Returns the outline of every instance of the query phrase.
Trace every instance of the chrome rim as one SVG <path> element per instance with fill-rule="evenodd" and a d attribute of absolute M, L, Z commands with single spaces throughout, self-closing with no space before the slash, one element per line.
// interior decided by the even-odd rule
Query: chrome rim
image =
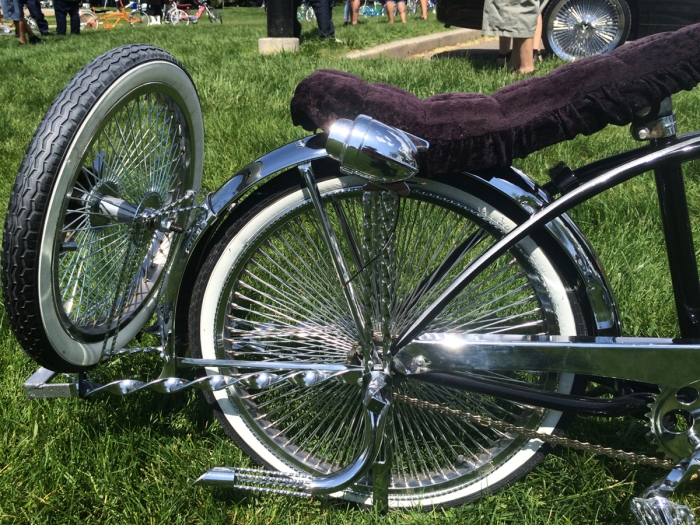
<path fill-rule="evenodd" d="M 106 196 L 124 201 L 136 215 L 157 211 L 181 196 L 189 184 L 190 140 L 186 118 L 179 106 L 167 94 L 141 91 L 123 100 L 110 112 L 91 141 L 75 173 L 61 212 L 61 230 L 57 236 L 54 259 L 54 295 L 60 303 L 58 309 L 64 328 L 78 340 L 88 340 L 128 321 L 157 289 L 169 259 L 174 234 L 158 231 L 156 226 L 138 220 L 120 221 L 101 212 L 97 203 Z"/>
<path fill-rule="evenodd" d="M 553 52 L 563 60 L 573 60 L 589 56 L 610 52 L 620 43 L 623 29 L 627 23 L 623 9 L 618 0 L 560 0 L 548 22 L 548 40 Z"/>
<path fill-rule="evenodd" d="M 215 327 L 217 357 L 228 359 L 338 363 L 356 363 L 359 358 L 357 332 L 321 240 L 312 206 L 307 202 L 265 224 L 238 257 L 223 287 Z M 328 381 L 307 389 L 284 383 L 268 390 L 230 389 L 228 396 L 257 438 L 287 462 L 306 472 L 331 473 L 351 463 L 360 451 L 363 409 L 359 386 Z M 481 428 L 461 420 L 398 403 L 393 410 L 390 435 L 394 454 L 391 489 L 394 498 L 419 498 L 453 491 L 479 480 L 514 456 L 528 439 Z M 392 278 L 395 299 L 391 305 L 392 334 L 409 324 L 451 281 L 449 273 L 429 292 L 419 285 L 456 244 L 468 241 L 467 263 L 503 233 L 477 210 L 414 186 L 410 197 L 401 201 L 392 256 L 396 262 Z M 427 331 L 448 331 L 532 334 L 559 333 L 546 285 L 522 252 L 506 256 L 475 282 L 434 321 Z M 412 381 L 397 382 L 393 392 L 532 428 L 541 426 L 548 413 L 510 402 Z M 350 245 L 362 243 L 361 189 L 355 187 L 334 192 L 326 207 L 338 231 L 343 231 L 347 260 L 352 260 Z M 558 390 L 558 377 L 553 374 L 512 374 L 488 373 L 489 377 L 537 389 Z M 360 494 L 369 494 L 368 486 L 362 482 L 353 490 Z M 363 297 L 373 293 L 357 281 Z M 380 312 L 374 312 L 375 324 L 380 323 Z"/>

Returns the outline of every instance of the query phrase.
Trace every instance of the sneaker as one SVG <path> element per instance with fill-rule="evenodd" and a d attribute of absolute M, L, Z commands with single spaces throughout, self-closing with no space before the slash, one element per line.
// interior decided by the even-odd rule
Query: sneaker
<path fill-rule="evenodd" d="M 29 39 L 29 43 L 32 44 L 41 44 L 45 42 L 40 38 L 36 36 L 34 36 Z"/>

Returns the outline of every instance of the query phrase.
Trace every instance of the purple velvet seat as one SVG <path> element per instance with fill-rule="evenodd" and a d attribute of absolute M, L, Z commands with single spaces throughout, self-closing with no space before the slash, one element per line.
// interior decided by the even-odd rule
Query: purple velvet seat
<path fill-rule="evenodd" d="M 332 70 L 318 70 L 297 86 L 291 105 L 292 122 L 309 131 L 326 130 L 339 118 L 353 119 L 360 114 L 364 114 L 428 140 L 432 145 L 420 164 L 431 173 L 479 169 L 510 165 L 513 158 L 522 158 L 544 147 L 573 138 L 578 134 L 591 135 L 609 124 L 624 125 L 630 123 L 634 112 L 651 105 L 678 91 L 692 89 L 700 80 L 700 23 L 675 32 L 652 35 L 621 47 L 609 54 L 591 57 L 559 67 L 545 76 L 528 78 L 499 89 L 490 96 L 472 93 L 445 93 L 422 100 L 410 93 L 391 85 L 367 82 L 351 74 Z"/>

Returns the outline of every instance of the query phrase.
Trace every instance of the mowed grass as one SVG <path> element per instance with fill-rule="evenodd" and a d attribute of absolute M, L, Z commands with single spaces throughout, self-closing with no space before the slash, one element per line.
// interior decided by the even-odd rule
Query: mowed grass
<path fill-rule="evenodd" d="M 558 448 L 535 471 L 506 490 L 462 507 L 425 513 L 405 511 L 382 516 L 344 504 L 321 499 L 304 500 L 192 487 L 193 480 L 213 466 L 252 466 L 251 462 L 224 434 L 201 396 L 194 392 L 166 395 L 144 393 L 122 398 L 105 395 L 86 400 L 26 400 L 21 384 L 37 367 L 16 344 L 3 314 L 0 324 L 0 498 L 0 523 L 145 523 L 346 524 L 393 523 L 547 524 L 632 523 L 628 501 L 661 475 L 661 471 Z M 292 125 L 287 109 L 297 82 L 318 68 L 335 68 L 406 89 L 421 97 L 449 91 L 491 92 L 517 79 L 483 62 L 454 59 L 426 61 L 351 61 L 339 57 L 347 51 L 442 29 L 436 20 L 391 26 L 373 19 L 356 28 L 343 28 L 341 5 L 334 11 L 339 44 L 318 41 L 314 24 L 305 24 L 301 54 L 262 57 L 257 54 L 257 39 L 266 35 L 264 12 L 258 9 L 224 9 L 224 26 L 214 26 L 204 21 L 197 26 L 87 31 L 79 37 L 49 38 L 44 46 L 19 47 L 13 37 L 0 37 L 0 98 L 4 122 L 0 129 L 0 200 L 6 203 L 21 159 L 41 118 L 62 87 L 88 62 L 113 47 L 132 42 L 147 42 L 163 47 L 179 58 L 193 76 L 203 104 L 206 130 L 205 187 L 215 189 L 237 169 L 266 152 L 306 134 Z M 624 330 L 627 335 L 674 336 L 677 330 L 652 175 L 644 175 L 574 210 L 573 216 L 595 247 L 607 272 L 621 312 Z M 611 127 L 598 134 L 549 148 L 515 163 L 542 183 L 546 181 L 546 168 L 563 159 L 573 167 L 634 146 L 626 129 Z M 646 442 L 643 423 L 622 419 L 577 419 L 568 434 L 580 439 L 649 453 L 655 449 Z M 674 97 L 682 132 L 700 126 L 700 89 Z M 694 231 L 700 230 L 700 184 L 696 165 L 687 167 L 686 177 Z M 675 499 L 700 508 L 698 483 L 692 481 Z M 126 376 L 154 366 L 126 361 L 122 365 Z M 553 59 L 542 65 L 541 73 L 562 64 Z"/>

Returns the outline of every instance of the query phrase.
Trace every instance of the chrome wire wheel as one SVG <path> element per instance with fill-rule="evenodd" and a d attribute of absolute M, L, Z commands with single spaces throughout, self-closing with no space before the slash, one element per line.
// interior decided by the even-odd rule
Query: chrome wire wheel
<path fill-rule="evenodd" d="M 266 200 L 231 227 L 199 274 L 190 313 L 190 332 L 194 334 L 193 355 L 214 359 L 360 364 L 359 337 L 319 231 L 313 209 L 304 191 L 278 194 Z M 314 475 L 332 473 L 350 464 L 361 453 L 363 410 L 360 385 L 326 381 L 307 389 L 287 383 L 260 390 L 239 386 L 207 395 L 219 408 L 217 415 L 227 431 L 256 461 L 276 470 L 295 470 Z M 450 506 L 469 500 L 521 477 L 539 461 L 541 443 L 479 427 L 461 420 L 397 402 L 388 428 L 394 455 L 389 499 L 391 507 Z M 454 246 L 467 242 L 465 264 L 515 225 L 491 203 L 442 183 L 426 180 L 411 181 L 411 195 L 401 199 L 390 253 L 395 262 L 390 279 L 392 334 L 408 326 L 449 283 L 456 270 L 440 279 L 429 291 L 424 281 Z M 527 239 L 474 282 L 428 327 L 427 331 L 528 334 L 573 334 L 578 332 L 577 309 L 556 269 L 546 257 L 546 249 Z M 398 380 L 394 393 L 548 432 L 555 430 L 562 414 L 410 380 Z M 318 185 L 348 261 L 353 261 L 355 273 L 364 265 L 351 254 L 363 245 L 362 181 L 351 177 L 326 180 Z M 567 393 L 572 390 L 573 376 L 550 374 L 491 373 L 489 378 L 537 389 Z M 366 478 L 341 495 L 344 499 L 371 504 L 371 483 Z M 358 277 L 356 281 L 360 297 L 373 297 L 372 284 Z M 210 368 L 205 369 L 207 374 L 236 374 L 236 369 Z M 373 316 L 375 334 L 382 315 L 376 307 Z"/>
<path fill-rule="evenodd" d="M 544 40 L 547 47 L 558 57 L 569 61 L 599 54 L 608 53 L 623 43 L 628 37 L 631 25 L 631 12 L 625 0 L 551 0 L 545 9 L 543 16 Z"/>
<path fill-rule="evenodd" d="M 186 221 L 184 216 L 178 215 L 177 200 L 200 185 L 203 153 L 203 124 L 198 97 L 189 75 L 173 57 L 155 46 L 130 45 L 110 51 L 84 68 L 56 99 L 36 132 L 18 174 L 7 215 L 3 240 L 3 292 L 13 329 L 24 350 L 42 365 L 57 371 L 77 371 L 96 365 L 110 350 L 127 344 L 150 319 L 179 239 L 166 227 L 171 220 Z"/>
<path fill-rule="evenodd" d="M 59 222 L 61 226 L 54 256 L 56 297 L 60 297 L 65 328 L 77 338 L 88 338 L 95 335 L 102 336 L 119 322 L 128 322 L 146 302 L 156 288 L 169 257 L 174 234 L 155 230 L 136 220 L 122 222 L 102 214 L 100 210 L 101 201 L 108 197 L 124 201 L 123 206 L 131 205 L 135 214 L 164 207 L 183 195 L 191 181 L 187 174 L 190 140 L 184 116 L 172 98 L 165 94 L 144 90 L 122 100 L 107 118 L 91 142 L 76 171 Z"/>

